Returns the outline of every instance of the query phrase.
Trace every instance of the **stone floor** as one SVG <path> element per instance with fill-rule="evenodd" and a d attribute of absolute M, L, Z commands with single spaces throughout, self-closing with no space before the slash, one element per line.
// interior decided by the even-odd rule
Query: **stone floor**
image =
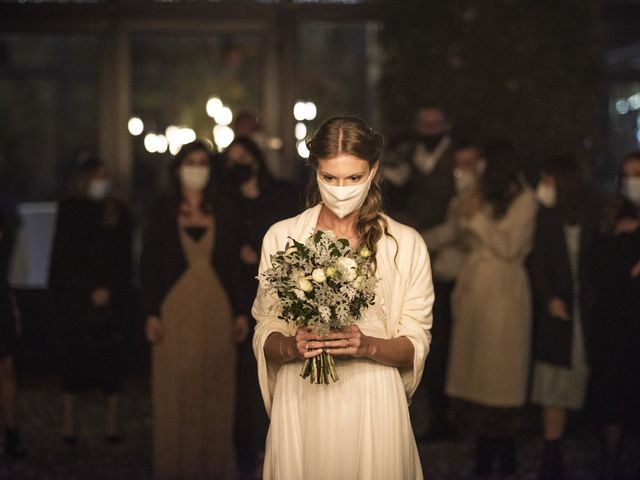
<path fill-rule="evenodd" d="M 104 442 L 102 427 L 102 400 L 99 393 L 90 393 L 79 397 L 80 442 L 74 447 L 68 447 L 60 440 L 58 429 L 61 398 L 55 379 L 48 377 L 28 377 L 21 380 L 22 430 L 25 445 L 29 451 L 28 458 L 17 462 L 9 462 L 3 457 L 0 461 L 0 480 L 111 480 L 148 479 L 150 473 L 151 431 L 150 416 L 149 385 L 145 379 L 135 378 L 127 382 L 123 399 L 124 444 L 109 446 Z M 462 439 L 454 442 L 420 443 L 419 448 L 427 480 L 453 480 L 469 478 L 473 448 L 471 440 Z M 595 479 L 598 463 L 598 446 L 593 427 L 583 422 L 574 422 L 566 443 L 567 464 L 570 472 L 569 479 Z M 534 479 L 541 444 L 536 431 L 536 410 L 527 411 L 528 426 L 519 441 L 520 479 Z M 628 440 L 623 460 L 626 470 L 626 478 L 635 480 L 634 474 L 640 458 L 640 446 L 637 438 L 633 437 Z"/>

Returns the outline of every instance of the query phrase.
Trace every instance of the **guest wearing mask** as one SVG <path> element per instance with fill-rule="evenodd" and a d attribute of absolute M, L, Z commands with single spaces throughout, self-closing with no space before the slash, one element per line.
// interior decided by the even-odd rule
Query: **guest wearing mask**
<path fill-rule="evenodd" d="M 449 203 L 454 194 L 452 143 L 450 135 L 450 126 L 443 109 L 436 105 L 427 104 L 419 107 L 416 111 L 412 134 L 408 139 L 398 142 L 389 149 L 385 158 L 387 163 L 382 173 L 387 185 L 390 214 L 419 231 L 430 228 L 444 221 Z"/>
<path fill-rule="evenodd" d="M 147 316 L 146 337 L 153 344 L 152 371 L 154 447 L 154 479 L 171 479 L 232 478 L 234 467 L 233 446 L 232 442 L 235 398 L 236 354 L 235 342 L 246 336 L 248 319 L 243 315 L 238 238 L 233 203 L 216 188 L 219 179 L 214 176 L 212 155 L 204 143 L 195 141 L 182 147 L 170 165 L 171 193 L 159 201 L 151 216 L 145 240 L 142 263 L 142 289 L 144 306 Z"/>
<path fill-rule="evenodd" d="M 424 438 L 429 441 L 449 438 L 454 434 L 450 421 L 450 414 L 448 400 L 444 392 L 446 367 L 448 356 L 451 324 L 450 297 L 456 278 L 470 249 L 468 238 L 460 227 L 460 212 L 466 202 L 473 201 L 477 195 L 485 162 L 480 153 L 480 148 L 474 143 L 464 140 L 458 140 L 453 147 L 454 168 L 453 175 L 456 194 L 449 203 L 446 219 L 443 223 L 421 232 L 429 249 L 432 263 L 436 300 L 434 304 L 434 316 L 437 320 L 432 329 L 433 335 L 429 360 L 425 367 L 424 377 L 429 403 L 429 432 Z"/>
<path fill-rule="evenodd" d="M 76 393 L 99 385 L 105 394 L 106 422 L 105 428 L 107 441 L 113 443 L 121 441 L 119 410 L 119 393 L 121 389 L 123 328 L 131 283 L 131 256 L 132 220 L 128 209 L 111 195 L 111 184 L 108 171 L 103 162 L 95 158 L 88 158 L 78 165 L 73 173 L 69 196 L 59 202 L 56 227 L 49 273 L 49 285 L 54 294 L 58 314 L 61 324 L 63 355 L 63 401 L 64 411 L 62 433 L 63 440 L 71 446 L 77 442 L 76 409 Z"/>
<path fill-rule="evenodd" d="M 524 263 L 532 247 L 534 223 L 537 205 L 534 195 L 523 183 L 515 165 L 516 155 L 511 144 L 503 140 L 495 140 L 485 147 L 486 169 L 482 178 L 479 196 L 464 203 L 461 208 L 462 226 L 470 237 L 471 249 L 459 274 L 452 295 L 452 334 L 446 383 L 446 394 L 463 402 L 465 412 L 472 412 L 472 426 L 477 436 L 475 474 L 482 477 L 491 475 L 497 459 L 499 472 L 504 475 L 516 474 L 517 468 L 514 439 L 517 411 L 526 401 L 531 333 L 531 304 L 528 278 Z"/>
<path fill-rule="evenodd" d="M 595 230 L 586 187 L 576 160 L 572 157 L 557 157 L 544 163 L 536 195 L 542 207 L 538 210 L 534 244 L 530 262 L 537 316 L 535 332 L 532 402 L 542 407 L 542 424 L 545 447 L 539 480 L 563 480 L 564 468 L 561 452 L 561 444 L 569 411 L 582 410 L 584 403 L 588 378 L 587 335 L 590 330 L 594 293 L 589 277 L 589 263 Z"/>
<path fill-rule="evenodd" d="M 14 362 L 14 353 L 17 336 L 16 328 L 17 312 L 12 290 L 8 282 L 9 265 L 13 249 L 16 231 L 19 221 L 14 209 L 10 207 L 8 203 L 2 202 L 0 206 L 0 388 L 5 421 L 5 433 L 4 454 L 9 458 L 15 459 L 23 457 L 25 452 L 21 445 L 18 427 L 18 393 Z"/>
<path fill-rule="evenodd" d="M 638 345 L 640 336 L 640 151 L 627 154 L 622 163 L 618 192 L 605 211 L 594 253 L 595 264 L 593 275 L 598 291 L 594 317 L 593 335 L 588 410 L 601 423 L 603 449 L 601 479 L 619 478 L 619 453 L 624 430 L 638 429 L 640 398 L 640 349 Z"/>
<path fill-rule="evenodd" d="M 294 216 L 301 211 L 301 191 L 297 185 L 275 179 L 269 171 L 262 151 L 250 138 L 239 136 L 228 146 L 223 155 L 223 162 L 227 169 L 238 209 L 235 218 L 240 238 L 240 249 L 243 311 L 250 311 L 257 291 L 258 284 L 256 280 L 258 273 L 259 254 L 263 238 L 270 226 L 283 219 Z M 242 329 L 238 351 L 235 441 L 239 471 L 248 477 L 254 473 L 258 466 L 258 457 L 264 445 L 268 422 L 262 403 L 258 382 L 257 367 L 252 346 L 253 331 L 255 326 L 255 320 L 249 316 L 249 323 Z"/>

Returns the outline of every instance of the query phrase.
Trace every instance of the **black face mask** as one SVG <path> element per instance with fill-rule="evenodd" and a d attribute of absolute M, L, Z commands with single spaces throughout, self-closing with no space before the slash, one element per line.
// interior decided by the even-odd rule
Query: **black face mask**
<path fill-rule="evenodd" d="M 253 166 L 250 164 L 234 164 L 229 168 L 229 172 L 232 180 L 238 186 L 243 184 L 252 178 L 253 174 Z"/>
<path fill-rule="evenodd" d="M 435 149 L 444 137 L 444 134 L 437 134 L 435 135 L 419 135 L 417 138 L 425 147 L 427 150 L 431 151 Z"/>

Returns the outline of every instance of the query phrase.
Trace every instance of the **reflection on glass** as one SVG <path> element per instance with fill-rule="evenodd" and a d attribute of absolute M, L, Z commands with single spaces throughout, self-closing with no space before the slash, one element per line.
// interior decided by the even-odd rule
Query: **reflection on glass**
<path fill-rule="evenodd" d="M 65 175 L 82 150 L 96 151 L 97 146 L 97 84 L 99 60 L 99 37 L 92 35 L 78 35 L 2 34 L 0 40 L 0 189 L 24 200 L 52 200 L 58 197 L 65 183 Z"/>

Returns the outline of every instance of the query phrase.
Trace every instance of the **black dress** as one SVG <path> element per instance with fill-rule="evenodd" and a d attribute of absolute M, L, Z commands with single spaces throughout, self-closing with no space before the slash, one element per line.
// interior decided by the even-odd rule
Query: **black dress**
<path fill-rule="evenodd" d="M 604 235 L 598 238 L 595 250 L 594 280 L 598 288 L 598 296 L 595 309 L 591 350 L 591 379 L 588 397 L 588 410 L 596 419 L 605 423 L 620 423 L 627 427 L 633 423 L 638 426 L 640 403 L 640 278 L 631 278 L 631 269 L 640 259 L 640 228 L 633 232 L 616 235 Z M 632 213 L 638 218 L 638 210 Z"/>
<path fill-rule="evenodd" d="M 245 473 L 255 470 L 257 454 L 264 446 L 268 425 L 268 421 L 263 408 L 259 387 L 256 362 L 252 347 L 252 334 L 246 340 L 238 345 L 238 364 L 235 442 L 239 466 Z M 278 221 L 297 215 L 302 210 L 301 189 L 296 185 L 286 182 L 269 179 L 263 179 L 260 186 L 260 196 L 255 199 L 249 199 L 239 194 L 235 197 L 238 210 L 236 219 L 241 245 L 247 245 L 260 255 L 262 240 L 270 226 Z M 245 311 L 250 311 L 257 291 L 258 264 L 249 264 L 243 263 L 241 267 L 242 301 Z M 251 316 L 250 332 L 252 333 L 256 322 Z"/>
<path fill-rule="evenodd" d="M 69 393 L 100 386 L 106 394 L 117 392 L 121 388 L 123 326 L 130 289 L 132 220 L 129 212 L 125 206 L 114 200 L 99 202 L 82 199 L 66 199 L 59 202 L 56 227 L 49 276 L 50 287 L 53 292 L 60 329 L 62 348 L 63 389 Z M 101 287 L 107 288 L 110 293 L 110 304 L 105 307 L 94 307 L 91 298 L 92 291 Z"/>
<path fill-rule="evenodd" d="M 0 360 L 12 354 L 15 347 L 16 336 L 15 319 L 11 290 L 8 281 L 8 275 L 9 265 L 14 243 L 16 221 L 15 216 L 6 206 L 0 205 Z"/>

